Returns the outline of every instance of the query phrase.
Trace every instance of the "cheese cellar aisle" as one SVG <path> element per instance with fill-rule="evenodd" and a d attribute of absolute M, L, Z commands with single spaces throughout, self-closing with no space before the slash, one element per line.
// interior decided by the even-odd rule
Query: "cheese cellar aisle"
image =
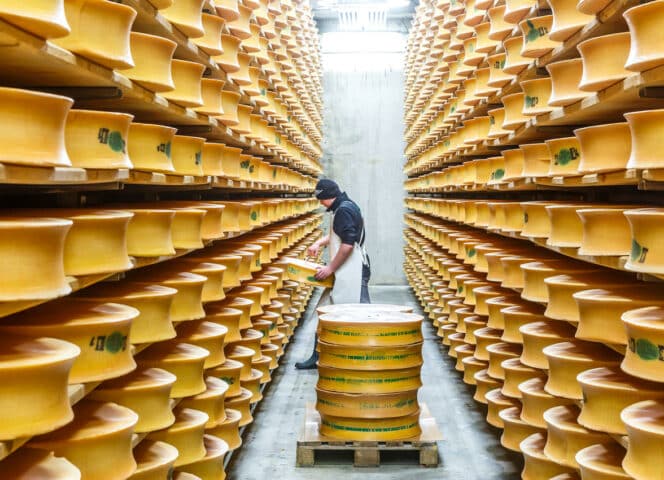
<path fill-rule="evenodd" d="M 522 463 L 520 456 L 501 448 L 496 430 L 484 422 L 485 408 L 472 401 L 472 392 L 453 369 L 454 363 L 444 354 L 434 328 L 425 324 L 422 330 L 424 337 L 423 351 L 422 386 L 418 397 L 421 403 L 426 403 L 444 436 L 440 444 L 440 465 L 436 468 L 419 467 L 417 455 L 408 457 L 405 462 L 398 456 L 382 458 L 380 468 L 353 468 L 353 458 L 345 452 L 329 452 L 316 458 L 316 466 L 312 468 L 296 468 L 295 443 L 301 433 L 307 404 L 315 404 L 317 376 L 315 370 L 302 373 L 293 368 L 294 362 L 310 353 L 317 321 L 313 298 L 310 310 L 303 319 L 291 348 L 284 357 L 285 368 L 275 372 L 271 386 L 257 410 L 256 420 L 248 432 L 250 440 L 234 459 L 227 472 L 231 479 L 258 480 L 267 476 L 297 480 L 332 480 L 337 478 L 374 479 L 416 478 L 420 479 L 519 480 Z M 417 299 L 408 287 L 376 286 L 370 289 L 373 303 L 380 304 L 388 303 L 410 307 L 417 313 L 422 313 Z"/>
<path fill-rule="evenodd" d="M 261 479 L 664 480 L 664 147 L 664 0 L 0 0 L 0 480 L 257 480 Z"/>

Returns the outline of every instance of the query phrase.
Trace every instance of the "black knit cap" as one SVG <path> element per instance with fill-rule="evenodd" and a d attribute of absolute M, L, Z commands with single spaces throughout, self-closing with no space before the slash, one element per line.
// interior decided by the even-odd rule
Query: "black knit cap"
<path fill-rule="evenodd" d="M 332 199 L 338 197 L 342 193 L 337 183 L 332 180 L 328 179 L 323 179 L 318 181 L 315 190 L 315 194 L 317 199 L 322 200 Z"/>

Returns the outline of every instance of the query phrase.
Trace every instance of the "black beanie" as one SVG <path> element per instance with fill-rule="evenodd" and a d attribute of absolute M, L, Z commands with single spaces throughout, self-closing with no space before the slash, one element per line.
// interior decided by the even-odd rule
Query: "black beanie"
<path fill-rule="evenodd" d="M 315 195 L 318 200 L 325 200 L 335 198 L 339 196 L 342 193 L 337 183 L 332 180 L 327 179 L 323 179 L 318 181 L 315 190 Z"/>

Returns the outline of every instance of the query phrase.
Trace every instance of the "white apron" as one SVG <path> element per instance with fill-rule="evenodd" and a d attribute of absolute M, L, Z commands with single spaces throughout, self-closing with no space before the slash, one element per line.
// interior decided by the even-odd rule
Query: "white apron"
<path fill-rule="evenodd" d="M 362 280 L 363 264 L 366 258 L 366 249 L 357 242 L 353 246 L 353 250 L 351 254 L 344 263 L 335 273 L 335 282 L 331 294 L 331 300 L 333 304 L 360 303 Z M 333 214 L 330 224 L 330 241 L 329 245 L 330 253 L 330 261 L 335 257 L 342 243 L 340 238 L 334 231 L 332 227 L 334 220 Z"/>

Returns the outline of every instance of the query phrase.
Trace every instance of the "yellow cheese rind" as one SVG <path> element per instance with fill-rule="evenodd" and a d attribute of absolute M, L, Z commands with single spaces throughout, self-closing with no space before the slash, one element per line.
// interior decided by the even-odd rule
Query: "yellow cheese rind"
<path fill-rule="evenodd" d="M 316 409 L 322 414 L 334 416 L 341 416 L 347 418 L 395 418 L 415 414 L 419 409 L 417 397 L 417 389 L 397 393 L 379 394 L 355 394 L 332 392 L 317 388 L 317 400 Z"/>
<path fill-rule="evenodd" d="M 421 329 L 422 316 L 408 313 L 396 313 L 365 311 L 361 312 L 349 311 L 340 313 L 332 313 L 320 316 L 318 329 L 319 339 L 323 342 L 339 345 L 386 346 L 398 346 L 415 344 L 423 341 Z"/>
<path fill-rule="evenodd" d="M 364 394 L 402 392 L 418 388 L 422 385 L 419 367 L 385 371 L 358 371 L 326 367 L 319 364 L 318 370 L 319 376 L 317 387 L 324 390 L 345 393 L 366 393 Z"/>
<path fill-rule="evenodd" d="M 334 345 L 319 341 L 318 345 L 319 357 L 319 364 L 330 367 L 360 370 L 390 370 L 417 367 L 421 366 L 423 362 L 422 355 L 422 342 L 396 347 L 391 346 L 383 347 L 369 347 L 365 346 L 359 347 Z"/>
<path fill-rule="evenodd" d="M 419 423 L 419 411 L 414 414 L 391 419 L 367 419 L 345 418 L 325 415 L 321 414 L 320 434 L 330 437 L 349 440 L 364 441 L 384 441 L 403 440 L 418 437 L 421 433 L 421 429 Z"/>

